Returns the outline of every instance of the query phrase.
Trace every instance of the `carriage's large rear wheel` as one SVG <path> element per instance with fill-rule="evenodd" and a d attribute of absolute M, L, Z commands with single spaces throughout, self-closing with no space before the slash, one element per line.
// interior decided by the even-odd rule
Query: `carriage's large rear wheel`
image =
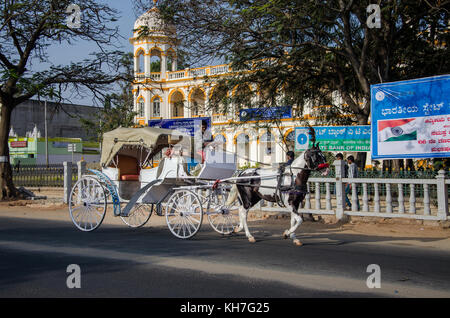
<path fill-rule="evenodd" d="M 147 223 L 151 216 L 153 211 L 153 204 L 136 203 L 133 207 L 129 213 L 127 217 L 120 217 L 124 223 L 133 228 L 138 228 L 143 226 Z"/>
<path fill-rule="evenodd" d="M 104 187 L 102 185 L 95 177 L 89 176 L 84 176 L 79 180 L 77 181 L 72 189 L 69 200 L 69 210 L 71 218 L 76 227 L 82 231 L 88 232 L 96 229 L 100 226 L 104 219 L 107 208 L 107 198 Z"/>
<path fill-rule="evenodd" d="M 167 202 L 165 216 L 168 227 L 172 234 L 181 239 L 187 239 L 194 236 L 197 233 L 201 226 L 203 218 L 203 212 L 201 200 L 199 198 L 195 193 L 189 190 L 176 190 L 170 197 Z"/>

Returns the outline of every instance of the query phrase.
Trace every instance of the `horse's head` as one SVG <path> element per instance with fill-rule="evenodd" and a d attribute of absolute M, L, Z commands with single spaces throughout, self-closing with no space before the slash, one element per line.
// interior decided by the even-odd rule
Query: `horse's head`
<path fill-rule="evenodd" d="M 311 148 L 305 151 L 304 156 L 306 163 L 306 164 L 309 169 L 318 171 L 322 172 L 322 175 L 328 175 L 329 171 L 329 165 L 326 161 L 326 159 L 323 153 L 320 149 L 318 145 L 320 143 L 318 143 Z"/>
<path fill-rule="evenodd" d="M 304 169 L 308 169 L 316 171 L 321 171 L 323 175 L 328 175 L 329 171 L 329 166 L 323 153 L 319 147 L 319 143 L 315 143 L 315 133 L 313 128 L 310 128 L 311 139 L 312 143 L 312 147 L 308 149 L 292 163 L 292 167 L 295 167 Z"/>

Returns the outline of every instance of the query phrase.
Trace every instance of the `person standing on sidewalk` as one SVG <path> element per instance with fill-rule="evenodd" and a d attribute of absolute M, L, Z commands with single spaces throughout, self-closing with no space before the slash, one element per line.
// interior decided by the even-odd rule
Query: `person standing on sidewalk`
<path fill-rule="evenodd" d="M 351 179 L 352 178 L 358 178 L 358 168 L 354 161 L 355 161 L 353 156 L 348 156 L 350 157 L 347 157 L 348 170 L 348 174 L 347 178 Z M 346 204 L 351 208 L 352 205 L 350 200 L 348 198 L 348 194 L 351 193 L 352 185 L 351 181 L 350 182 L 346 184 L 345 191 L 345 196 Z M 356 196 L 357 206 L 358 210 L 360 210 L 360 206 L 358 196 L 357 189 L 355 189 L 356 191 Z"/>

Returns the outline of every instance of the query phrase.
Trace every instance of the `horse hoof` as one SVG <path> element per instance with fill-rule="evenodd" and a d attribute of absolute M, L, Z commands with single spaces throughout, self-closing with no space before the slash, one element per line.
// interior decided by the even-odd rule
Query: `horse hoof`
<path fill-rule="evenodd" d="M 254 237 L 250 237 L 249 239 L 248 237 L 249 242 L 251 243 L 255 243 L 256 241 Z"/>
<path fill-rule="evenodd" d="M 293 240 L 293 243 L 297 246 L 302 246 L 303 245 L 298 239 L 294 239 L 296 240 Z"/>

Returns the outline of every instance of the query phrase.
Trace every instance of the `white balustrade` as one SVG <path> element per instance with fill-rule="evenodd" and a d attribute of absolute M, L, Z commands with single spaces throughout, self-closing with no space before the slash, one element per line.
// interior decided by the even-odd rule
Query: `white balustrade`
<path fill-rule="evenodd" d="M 169 72 L 168 75 L 168 80 L 170 80 L 183 79 L 185 76 L 185 71 L 179 71 L 175 72 Z"/>
<path fill-rule="evenodd" d="M 303 202 L 303 207 L 299 208 L 299 213 L 307 213 L 335 215 L 338 220 L 347 215 L 354 216 L 391 217 L 397 217 L 428 220 L 444 220 L 449 219 L 448 190 L 450 179 L 446 178 L 443 171 L 434 179 L 410 179 L 356 178 L 351 179 L 339 177 L 343 174 L 336 173 L 336 178 L 311 177 L 307 184 L 307 193 Z M 260 209 L 281 212 L 291 212 L 291 207 L 281 208 L 277 207 L 269 208 L 263 205 Z M 358 196 L 357 191 L 359 185 L 362 189 L 362 209 L 358 211 Z M 351 211 L 344 210 L 345 202 L 345 197 L 351 196 L 352 206 Z M 343 185 L 350 182 L 352 186 L 351 194 L 345 194 Z M 310 190 L 314 185 L 314 207 L 312 207 Z M 322 196 L 320 189 L 323 183 L 326 196 Z M 423 195 L 417 196 L 423 186 Z M 394 208 L 393 204 L 398 202 L 398 206 Z M 373 185 L 374 191 L 369 193 Z M 333 183 L 335 188 L 330 188 Z M 381 191 L 385 187 L 386 191 Z M 409 195 L 409 199 L 404 198 Z"/>

